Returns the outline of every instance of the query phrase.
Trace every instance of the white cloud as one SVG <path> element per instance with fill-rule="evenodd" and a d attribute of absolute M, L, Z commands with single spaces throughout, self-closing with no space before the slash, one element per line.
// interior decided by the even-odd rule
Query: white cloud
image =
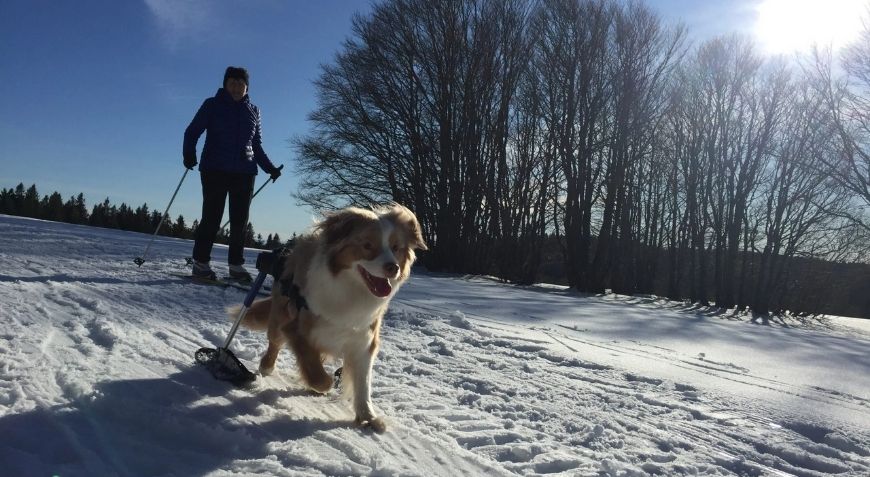
<path fill-rule="evenodd" d="M 206 0 L 145 0 L 146 5 L 154 18 L 161 40 L 170 50 L 175 50 L 187 43 L 202 43 L 209 33 L 216 31 L 218 26 L 217 16 L 212 7 L 212 3 Z"/>

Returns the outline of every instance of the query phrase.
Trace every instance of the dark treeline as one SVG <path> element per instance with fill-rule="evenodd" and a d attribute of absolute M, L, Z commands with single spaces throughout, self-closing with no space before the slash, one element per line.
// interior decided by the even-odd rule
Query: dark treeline
<path fill-rule="evenodd" d="M 151 211 L 146 203 L 134 209 L 124 203 L 119 206 L 111 204 L 108 198 L 96 205 L 89 211 L 86 206 L 83 194 L 71 197 L 65 201 L 58 192 L 40 197 L 35 184 L 26 189 L 22 182 L 14 188 L 0 190 L 0 214 L 22 216 L 54 221 L 153 234 L 161 220 L 161 211 Z M 179 215 L 174 221 L 168 216 L 160 228 L 159 235 L 189 239 L 192 239 L 198 223 L 195 219 L 189 227 L 183 216 Z M 266 239 L 255 233 L 253 226 L 248 224 L 245 246 L 256 248 L 276 248 L 283 245 L 278 234 L 273 235 L 269 234 Z M 217 243 L 228 244 L 228 229 L 219 233 Z"/>
<path fill-rule="evenodd" d="M 368 15 L 355 17 L 352 35 L 316 82 L 319 104 L 311 114 L 312 132 L 298 140 L 301 201 L 319 209 L 395 199 L 417 212 L 432 250 L 422 259 L 433 270 L 490 274 L 518 283 L 533 283 L 556 258 L 561 280 L 586 292 L 651 293 L 727 308 L 750 308 L 758 313 L 787 310 L 870 315 L 868 256 L 870 239 L 870 32 L 838 59 L 823 51 L 797 61 L 761 55 L 749 39 L 730 35 L 691 45 L 684 26 L 666 24 L 641 1 L 589 0 L 388 0 L 377 3 Z M 807 302 L 840 281 L 826 279 L 837 264 L 849 264 L 849 291 L 827 295 L 838 302 Z"/>

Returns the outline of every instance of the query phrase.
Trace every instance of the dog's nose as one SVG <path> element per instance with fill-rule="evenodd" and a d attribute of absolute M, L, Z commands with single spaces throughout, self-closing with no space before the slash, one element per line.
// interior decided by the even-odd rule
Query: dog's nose
<path fill-rule="evenodd" d="M 399 268 L 398 264 L 391 262 L 387 262 L 389 263 L 384 264 L 384 269 L 386 273 L 390 276 L 394 276 L 399 273 Z"/>

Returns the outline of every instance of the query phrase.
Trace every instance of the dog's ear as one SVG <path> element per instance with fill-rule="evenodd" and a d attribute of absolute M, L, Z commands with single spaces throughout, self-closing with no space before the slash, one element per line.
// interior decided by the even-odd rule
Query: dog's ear
<path fill-rule="evenodd" d="M 420 225 L 416 217 L 412 213 L 411 219 L 408 223 L 408 227 L 412 238 L 411 247 L 417 250 L 429 250 L 423 238 L 422 234 L 422 230 Z"/>
<path fill-rule="evenodd" d="M 418 220 L 414 213 L 407 208 L 397 203 L 392 203 L 389 215 L 393 216 L 394 222 L 400 224 L 406 228 L 409 236 L 409 245 L 412 249 L 419 250 L 428 250 L 422 235 L 422 230 Z"/>
<path fill-rule="evenodd" d="M 350 235 L 354 229 L 361 226 L 370 219 L 362 209 L 350 208 L 346 208 L 328 215 L 317 225 L 317 229 L 324 235 L 325 241 L 328 246 L 334 245 Z"/>

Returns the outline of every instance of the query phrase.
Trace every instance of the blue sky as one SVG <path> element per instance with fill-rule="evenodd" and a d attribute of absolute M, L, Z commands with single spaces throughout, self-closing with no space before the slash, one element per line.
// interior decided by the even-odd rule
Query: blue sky
<path fill-rule="evenodd" d="M 36 183 L 42 195 L 57 190 L 65 197 L 84 191 L 89 207 L 107 197 L 115 204 L 147 205 L 162 212 L 182 174 L 181 149 L 183 131 L 204 99 L 219 89 L 226 65 L 246 66 L 251 76 L 249 95 L 262 111 L 265 149 L 275 164 L 285 164 L 285 175 L 258 195 L 251 208 L 251 221 L 259 234 L 278 233 L 284 238 L 307 229 L 314 217 L 312 211 L 297 206 L 291 195 L 297 188 L 289 139 L 307 132 L 306 114 L 315 107 L 313 80 L 318 77 L 321 64 L 329 63 L 349 33 L 353 13 L 369 11 L 368 0 L 259 0 L 240 2 L 221 0 L 69 0 L 0 0 L 0 61 L 4 96 L 0 118 L 0 187 Z M 733 31 L 751 32 L 757 0 L 702 1 L 688 0 L 659 0 L 648 2 L 668 20 L 683 19 L 697 39 Z M 182 213 L 189 223 L 199 218 L 201 192 L 198 174 L 189 174 L 170 212 L 173 218 Z M 258 174 L 257 187 L 266 179 Z"/>

